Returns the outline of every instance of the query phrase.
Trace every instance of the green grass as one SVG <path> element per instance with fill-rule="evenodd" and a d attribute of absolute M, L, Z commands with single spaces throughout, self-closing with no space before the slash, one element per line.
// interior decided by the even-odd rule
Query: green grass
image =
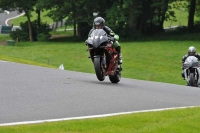
<path fill-rule="evenodd" d="M 37 124 L 26 125 L 10 126 L 0 127 L 0 132 L 3 133 L 199 133 L 200 129 L 200 107 L 195 108 L 179 109 L 175 110 L 171 110 L 156 112 L 139 113 L 115 116 L 102 118 L 98 118 L 79 120 L 72 120 L 68 121 L 56 122 Z"/>
<path fill-rule="evenodd" d="M 5 41 L 11 39 L 9 35 L 4 35 L 0 34 L 0 42 L 3 41 Z"/>

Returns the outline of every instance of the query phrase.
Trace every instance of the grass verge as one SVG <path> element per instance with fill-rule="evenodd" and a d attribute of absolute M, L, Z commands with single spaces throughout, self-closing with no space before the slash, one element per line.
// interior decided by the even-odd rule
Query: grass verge
<path fill-rule="evenodd" d="M 115 116 L 102 118 L 96 118 L 90 119 L 76 120 L 57 122 L 38 124 L 26 125 L 10 126 L 0 127 L 0 132 L 5 133 L 190 133 L 199 133 L 200 129 L 200 107 L 195 108 L 179 109 L 175 110 L 171 110 L 156 112 L 152 112 L 140 113 L 124 115 Z"/>

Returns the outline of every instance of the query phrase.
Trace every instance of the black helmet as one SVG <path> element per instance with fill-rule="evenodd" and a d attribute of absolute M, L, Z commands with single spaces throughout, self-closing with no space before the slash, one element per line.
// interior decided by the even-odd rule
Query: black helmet
<path fill-rule="evenodd" d="M 195 55 L 196 51 L 196 48 L 194 46 L 190 46 L 188 50 L 188 55 Z"/>
<path fill-rule="evenodd" d="M 103 29 L 105 25 L 105 20 L 101 17 L 96 17 L 94 20 L 93 25 L 95 29 L 95 26 L 97 26 L 101 25 Z"/>

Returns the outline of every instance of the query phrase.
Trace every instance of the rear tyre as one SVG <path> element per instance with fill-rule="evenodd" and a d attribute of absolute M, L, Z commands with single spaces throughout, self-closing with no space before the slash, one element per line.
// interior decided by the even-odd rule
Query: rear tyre
<path fill-rule="evenodd" d="M 103 81 L 105 78 L 105 71 L 101 61 L 100 57 L 96 57 L 98 58 L 94 58 L 94 62 L 95 70 L 97 78 L 99 81 Z"/>
<path fill-rule="evenodd" d="M 115 75 L 113 76 L 109 76 L 110 81 L 113 83 L 118 83 L 121 79 L 121 72 L 120 71 L 116 71 Z"/>

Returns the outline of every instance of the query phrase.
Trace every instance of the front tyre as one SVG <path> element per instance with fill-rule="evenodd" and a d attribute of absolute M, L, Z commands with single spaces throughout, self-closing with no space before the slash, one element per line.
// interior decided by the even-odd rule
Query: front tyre
<path fill-rule="evenodd" d="M 101 59 L 100 57 L 96 57 L 95 59 L 94 57 L 94 64 L 96 75 L 99 81 L 103 81 L 105 78 L 105 70 L 102 64 Z"/>
<path fill-rule="evenodd" d="M 189 78 L 190 79 L 189 82 L 190 86 L 195 86 L 195 80 L 194 73 L 190 73 Z"/>

